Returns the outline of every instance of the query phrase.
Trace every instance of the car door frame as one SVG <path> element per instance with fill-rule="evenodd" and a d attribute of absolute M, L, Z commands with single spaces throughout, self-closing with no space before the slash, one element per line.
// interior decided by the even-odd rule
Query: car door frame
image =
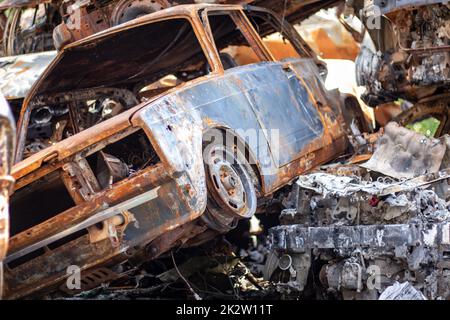
<path fill-rule="evenodd" d="M 304 163 L 305 153 L 307 159 L 315 158 L 312 154 L 326 145 L 332 143 L 327 126 L 327 122 L 313 94 L 305 81 L 294 68 L 291 63 L 284 63 L 275 59 L 271 52 L 264 43 L 260 36 L 253 26 L 243 9 L 237 9 L 234 6 L 231 11 L 224 8 L 205 8 L 198 14 L 209 37 L 208 44 L 217 52 L 218 52 L 207 16 L 211 12 L 218 14 L 228 14 L 233 20 L 257 55 L 260 60 L 270 62 L 281 63 L 283 69 L 287 71 L 286 76 L 287 85 L 289 86 L 289 76 L 287 72 L 293 73 L 297 78 L 300 86 L 304 87 L 307 92 L 309 100 L 310 100 L 317 112 L 323 127 L 321 135 L 310 141 L 310 143 L 300 149 L 287 161 L 278 167 L 283 172 L 291 172 L 290 166 L 298 167 L 298 161 Z M 286 36 L 299 54 L 307 54 L 307 58 L 312 60 L 316 63 L 321 64 L 312 51 L 296 32 L 291 25 L 284 21 L 279 20 L 279 18 L 269 10 L 250 6 L 246 6 L 246 9 L 252 11 L 269 15 L 276 22 L 282 27 L 282 31 L 286 31 Z M 266 136 L 267 141 L 270 148 L 270 139 Z M 217 63 L 223 69 L 221 61 Z M 301 165 L 306 168 L 313 165 Z M 333 157 L 329 154 L 327 158 Z M 264 128 L 264 123 L 260 125 Z M 312 163 L 308 159 L 307 163 Z M 344 149 L 339 147 L 338 150 Z M 283 180 L 287 179 L 284 176 Z"/>

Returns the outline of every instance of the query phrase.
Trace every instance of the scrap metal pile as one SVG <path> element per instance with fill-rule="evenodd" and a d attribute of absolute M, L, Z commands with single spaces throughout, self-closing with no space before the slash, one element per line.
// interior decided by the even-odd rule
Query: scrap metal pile
<path fill-rule="evenodd" d="M 280 219 L 282 225 L 270 230 L 271 244 L 276 253 L 267 269 L 272 278 L 280 276 L 280 270 L 288 274 L 289 283 L 302 292 L 309 285 L 319 285 L 322 297 L 340 297 L 346 299 L 377 299 L 384 290 L 398 282 L 411 284 L 428 299 L 448 299 L 450 295 L 450 203 L 448 183 L 450 177 L 448 135 L 435 139 L 410 131 L 393 122 L 386 126 L 384 135 L 379 139 L 375 153 L 369 161 L 361 165 L 334 165 L 298 178 L 292 196 L 294 207 L 283 210 Z M 315 284 L 309 283 L 307 276 L 309 270 L 314 274 Z"/>
<path fill-rule="evenodd" d="M 9 1 L 0 2 L 0 23 L 4 58 L 0 58 L 0 86 L 17 121 L 17 136 L 7 102 L 0 101 L 0 293 L 7 299 L 31 298 L 116 299 L 188 297 L 192 299 L 230 298 L 381 299 L 450 299 L 450 102 L 449 89 L 450 7 L 445 1 L 271 1 L 69 0 Z M 310 21 L 307 27 L 308 41 L 303 39 L 301 22 L 319 9 L 330 8 L 331 24 L 314 33 L 314 21 L 323 21 L 326 14 Z M 329 40 L 334 31 L 352 44 L 351 50 Z M 343 72 L 348 78 L 350 65 L 355 71 L 350 87 L 342 90 Z M 339 57 L 339 53 L 354 59 L 343 64 L 318 57 Z M 366 90 L 360 96 L 356 83 Z"/>

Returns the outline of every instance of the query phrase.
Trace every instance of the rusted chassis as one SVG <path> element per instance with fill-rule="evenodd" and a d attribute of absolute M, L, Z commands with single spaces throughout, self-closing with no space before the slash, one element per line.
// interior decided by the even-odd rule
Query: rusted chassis
<path fill-rule="evenodd" d="M 10 111 L 9 106 L 4 97 L 0 93 L 0 261 L 2 261 L 6 254 L 8 246 L 9 232 L 9 216 L 8 203 L 9 195 L 11 194 L 14 180 L 10 175 L 11 168 L 14 156 L 15 134 L 15 122 Z"/>
<path fill-rule="evenodd" d="M 87 48 L 106 35 L 122 32 L 133 27 L 172 17 L 183 17 L 190 21 L 213 70 L 211 74 L 179 86 L 152 100 L 141 104 L 117 116 L 62 141 L 20 162 L 14 167 L 13 174 L 17 181 L 16 190 L 23 188 L 38 179 L 58 170 L 76 205 L 46 221 L 17 234 L 11 238 L 5 273 L 6 296 L 11 299 L 23 297 L 59 285 L 67 276 L 66 269 L 71 265 L 79 266 L 83 271 L 102 266 L 109 266 L 141 254 L 151 258 L 196 236 L 205 236 L 206 225 L 199 220 L 206 207 L 207 193 L 202 152 L 204 135 L 212 129 L 228 130 L 244 143 L 255 162 L 261 183 L 261 196 L 269 195 L 300 174 L 343 153 L 347 143 L 342 127 L 343 119 L 339 97 L 323 90 L 314 59 L 306 58 L 283 63 L 276 62 L 250 25 L 242 23 L 241 27 L 251 33 L 267 62 L 236 68 L 224 72 L 221 61 L 198 16 L 199 9 L 230 11 L 241 21 L 246 19 L 240 6 L 179 6 L 141 18 L 73 44 L 61 52 L 34 87 L 25 101 L 20 122 L 23 128 L 27 121 L 27 106 L 42 82 L 68 50 L 80 46 Z M 115 184 L 109 189 L 97 191 L 92 173 L 86 164 L 86 157 L 140 130 L 146 134 L 160 161 Z M 284 146 L 276 156 L 266 136 L 256 144 L 245 144 L 246 137 L 241 134 L 249 130 L 279 130 L 279 145 Z M 82 230 L 88 230 L 77 238 L 66 241 L 61 245 L 54 244 Z M 258 111 L 264 104 L 271 111 L 262 118 L 257 117 Z M 280 131 L 280 122 L 287 128 L 297 128 L 293 131 Z M 297 77 L 302 85 L 292 85 L 291 77 Z M 316 121 L 308 122 L 304 109 Z M 276 94 L 266 94 L 268 87 Z M 24 136 L 23 130 L 19 135 L 19 142 Z M 16 262 L 27 257 L 27 261 Z"/>

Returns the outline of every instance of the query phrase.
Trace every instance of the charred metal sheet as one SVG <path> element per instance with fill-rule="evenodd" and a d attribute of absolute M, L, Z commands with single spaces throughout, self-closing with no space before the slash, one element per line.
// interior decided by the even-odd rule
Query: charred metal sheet
<path fill-rule="evenodd" d="M 17 56 L 5 57 L 0 58 L 0 89 L 6 99 L 23 99 L 27 94 L 34 83 L 40 76 L 56 56 L 56 51 L 49 51 L 51 52 L 35 53 Z"/>
<path fill-rule="evenodd" d="M 396 122 L 391 122 L 385 128 L 385 133 L 377 142 L 376 150 L 369 161 L 361 165 L 362 167 L 379 172 L 392 177 L 399 178 L 409 178 L 430 173 L 434 173 L 438 171 L 441 165 L 446 149 L 445 139 L 428 138 L 423 135 L 400 126 Z"/>
<path fill-rule="evenodd" d="M 171 168 L 173 175 L 192 201 L 190 204 L 195 212 L 203 212 L 206 206 L 206 190 L 205 177 L 202 154 L 203 126 L 200 115 L 194 110 L 190 110 L 189 101 L 184 101 L 174 94 L 151 104 L 139 112 L 132 121 L 142 126 L 148 134 L 153 146 L 161 156 L 161 160 L 166 164 L 167 168 Z"/>
<path fill-rule="evenodd" d="M 366 181 L 357 176 L 336 175 L 327 173 L 313 173 L 306 175 L 301 175 L 298 179 L 296 183 L 302 188 L 311 190 L 326 197 L 331 196 L 343 197 L 352 196 L 362 192 L 370 195 L 385 196 L 399 192 L 407 192 L 419 187 L 423 187 L 429 185 L 438 181 L 442 181 L 450 177 L 450 169 L 445 169 L 432 174 L 428 174 L 424 176 L 413 178 L 395 182 L 390 179 L 381 179 L 374 181 Z"/>
<path fill-rule="evenodd" d="M 388 225 L 369 225 L 347 226 L 313 227 L 306 227 L 299 225 L 281 226 L 270 229 L 272 248 L 276 250 L 298 252 L 304 252 L 315 248 L 322 249 L 345 249 L 368 248 L 375 250 L 390 251 L 394 252 L 396 248 L 405 247 L 424 246 L 437 247 L 450 245 L 450 226 L 449 222 L 434 224 L 410 224 Z"/>
<path fill-rule="evenodd" d="M 445 221 L 450 218 L 450 213 L 447 208 L 446 199 L 446 193 L 439 190 L 433 191 L 430 186 L 436 187 L 445 186 L 447 180 L 450 176 L 450 170 L 446 169 L 437 173 L 397 182 L 387 177 L 378 179 L 374 181 L 365 180 L 357 176 L 338 176 L 326 173 L 312 173 L 300 177 L 296 184 L 300 187 L 298 207 L 293 211 L 288 208 L 285 215 L 282 211 L 282 220 L 292 223 L 313 223 L 319 226 L 324 226 L 332 224 L 357 224 L 404 223 L 412 219 L 435 222 Z"/>

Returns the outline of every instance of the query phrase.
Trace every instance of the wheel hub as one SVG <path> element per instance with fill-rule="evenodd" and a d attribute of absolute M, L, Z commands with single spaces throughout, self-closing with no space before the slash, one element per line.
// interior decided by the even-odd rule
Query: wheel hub
<path fill-rule="evenodd" d="M 216 188 L 220 196 L 225 203 L 230 206 L 232 210 L 239 210 L 246 206 L 246 200 L 244 188 L 243 184 L 239 175 L 235 170 L 231 164 L 223 160 L 219 160 L 213 165 L 212 172 L 212 177 L 215 183 Z"/>
<path fill-rule="evenodd" d="M 212 210 L 209 206 L 209 211 L 213 212 L 217 219 L 221 221 L 246 218 L 250 218 L 256 211 L 256 195 L 253 183 L 243 164 L 239 160 L 233 149 L 228 149 L 223 146 L 218 145 L 213 147 L 209 150 L 207 158 L 205 158 L 206 162 L 207 173 L 209 176 L 208 182 L 209 188 L 209 197 L 214 201 L 216 208 Z"/>

